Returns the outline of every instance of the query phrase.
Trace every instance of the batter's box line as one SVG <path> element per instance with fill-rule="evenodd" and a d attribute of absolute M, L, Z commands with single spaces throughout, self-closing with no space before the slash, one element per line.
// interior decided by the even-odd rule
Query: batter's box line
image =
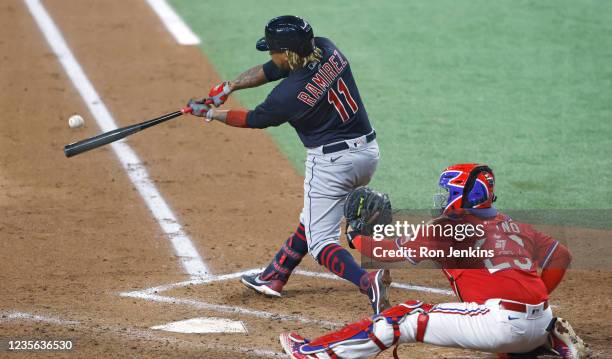
<path fill-rule="evenodd" d="M 139 294 L 159 294 L 169 290 L 194 285 L 199 285 L 222 281 L 232 280 L 247 275 L 258 273 L 266 268 L 254 268 L 248 270 L 221 275 L 211 275 L 193 278 L 189 280 L 152 287 L 141 290 L 121 293 L 120 295 L 133 297 Z M 393 282 L 390 287 L 411 291 L 416 291 L 451 296 L 455 296 L 452 291 L 439 288 Z M 343 279 L 333 274 L 329 273 L 300 270 L 296 270 L 293 274 L 309 277 L 313 277 L 339 281 Z"/>
<path fill-rule="evenodd" d="M 122 297 L 127 297 L 140 299 L 148 301 L 155 302 L 189 306 L 194 308 L 222 313 L 226 313 L 243 315 L 265 319 L 298 322 L 306 324 L 314 324 L 328 328 L 336 328 L 345 325 L 343 323 L 312 319 L 297 315 L 289 315 L 264 311 L 237 306 L 216 304 L 193 299 L 176 297 L 161 295 L 161 293 L 169 290 L 188 286 L 208 284 L 216 282 L 220 282 L 239 278 L 244 275 L 257 273 L 263 270 L 263 268 L 255 268 L 253 269 L 221 275 L 213 275 L 185 281 L 152 287 L 137 291 L 123 292 L 119 294 Z M 399 289 L 417 291 L 447 295 L 455 295 L 450 291 L 436 288 L 400 283 L 393 283 L 392 286 Z M 331 280 L 341 280 L 341 278 L 329 273 L 316 272 L 301 270 L 297 270 L 293 274 L 309 277 L 321 278 Z"/>
<path fill-rule="evenodd" d="M 330 329 L 342 327 L 345 323 L 334 322 L 322 320 L 312 319 L 297 315 L 289 315 L 229 305 L 224 305 L 205 302 L 197 300 L 152 294 L 148 294 L 133 292 L 128 293 L 121 293 L 121 296 L 141 299 L 154 302 L 188 306 L 193 308 L 221 313 L 243 315 L 263 319 L 284 321 L 315 325 Z"/>

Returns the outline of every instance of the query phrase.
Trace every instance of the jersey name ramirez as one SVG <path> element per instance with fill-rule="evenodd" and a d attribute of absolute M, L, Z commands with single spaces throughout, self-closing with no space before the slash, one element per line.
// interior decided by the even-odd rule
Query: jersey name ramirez
<path fill-rule="evenodd" d="M 315 105 L 319 99 L 336 80 L 346 67 L 348 63 L 336 49 L 333 54 L 326 61 L 319 65 L 319 69 L 305 86 L 303 91 L 299 92 L 297 98 L 311 107 Z"/>

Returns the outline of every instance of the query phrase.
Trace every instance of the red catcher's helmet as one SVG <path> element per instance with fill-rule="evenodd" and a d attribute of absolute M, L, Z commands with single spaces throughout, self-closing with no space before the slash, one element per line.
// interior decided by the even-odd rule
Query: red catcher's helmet
<path fill-rule="evenodd" d="M 473 208 L 478 209 L 491 207 L 496 198 L 494 192 L 495 178 L 492 170 L 488 166 L 474 163 L 467 164 L 458 164 L 447 167 L 440 176 L 439 182 L 440 192 L 434 195 L 434 208 L 438 210 L 440 214 L 459 213 L 464 209 L 468 209 Z"/>

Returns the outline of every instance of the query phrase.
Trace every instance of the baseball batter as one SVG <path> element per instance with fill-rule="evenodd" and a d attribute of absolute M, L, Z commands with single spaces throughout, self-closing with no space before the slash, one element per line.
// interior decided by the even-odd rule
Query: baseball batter
<path fill-rule="evenodd" d="M 560 282 L 571 260 L 570 254 L 566 247 L 527 224 L 517 222 L 497 211 L 492 205 L 494 199 L 494 175 L 489 167 L 475 164 L 461 164 L 448 167 L 440 177 L 439 184 L 442 191 L 434 197 L 441 215 L 429 224 L 451 225 L 455 228 L 465 228 L 466 223 L 483 230 L 481 234 L 459 241 L 445 234 L 416 234 L 391 240 L 376 241 L 371 237 L 352 232 L 348 240 L 364 254 L 382 261 L 395 261 L 405 259 L 413 264 L 428 258 L 420 248 L 440 250 L 476 248 L 484 252 L 492 251 L 493 256 L 475 257 L 451 257 L 447 255 L 436 259 L 460 301 L 455 303 L 429 304 L 414 300 L 407 301 L 375 316 L 350 325 L 339 331 L 308 341 L 296 334 L 282 334 L 280 338 L 284 350 L 295 358 L 360 358 L 369 357 L 400 343 L 422 342 L 439 346 L 465 348 L 495 353 L 528 353 L 521 357 L 535 357 L 535 350 L 546 346 L 565 358 L 581 358 L 586 352 L 584 344 L 576 335 L 567 321 L 553 317 L 547 298 Z M 380 255 L 399 249 L 415 254 L 402 258 Z M 380 196 L 375 192 L 370 192 L 367 196 Z M 543 269 L 538 275 L 538 267 Z"/>
<path fill-rule="evenodd" d="M 265 36 L 257 42 L 256 48 L 261 51 L 269 51 L 271 61 L 247 70 L 232 81 L 226 81 L 213 87 L 207 100 L 188 102 L 193 114 L 222 122 L 230 126 L 246 128 L 264 128 L 288 123 L 293 126 L 307 150 L 305 165 L 304 196 L 303 208 L 298 227 L 282 246 L 263 273 L 242 277 L 243 284 L 267 296 L 279 297 L 292 272 L 307 253 L 333 273 L 355 284 L 363 293 L 368 295 L 375 314 L 387 305 L 387 285 L 391 283 L 387 271 L 365 272 L 355 261 L 349 252 L 339 245 L 340 227 L 345 196 L 352 190 L 369 183 L 377 167 L 379 156 L 376 134 L 371 125 L 351 71 L 348 60 L 332 41 L 323 37 L 314 37 L 312 27 L 304 20 L 295 16 L 281 16 L 271 20 L 265 27 Z M 265 84 L 276 80 L 281 80 L 264 101 L 253 110 L 238 109 L 222 110 L 209 107 L 222 105 L 232 92 Z"/>

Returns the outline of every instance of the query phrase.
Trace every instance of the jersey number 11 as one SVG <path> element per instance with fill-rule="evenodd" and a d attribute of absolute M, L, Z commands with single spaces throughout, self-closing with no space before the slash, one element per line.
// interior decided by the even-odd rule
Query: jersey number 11
<path fill-rule="evenodd" d="M 328 94 L 328 102 L 334 106 L 336 110 L 339 114 L 343 122 L 347 122 L 350 118 L 350 117 L 344 104 L 341 100 L 337 93 L 334 89 L 330 87 Z M 358 110 L 358 105 L 352 97 L 350 93 L 348 88 L 342 78 L 339 78 L 337 82 L 337 88 L 338 92 L 342 94 L 351 110 L 354 115 Z"/>

